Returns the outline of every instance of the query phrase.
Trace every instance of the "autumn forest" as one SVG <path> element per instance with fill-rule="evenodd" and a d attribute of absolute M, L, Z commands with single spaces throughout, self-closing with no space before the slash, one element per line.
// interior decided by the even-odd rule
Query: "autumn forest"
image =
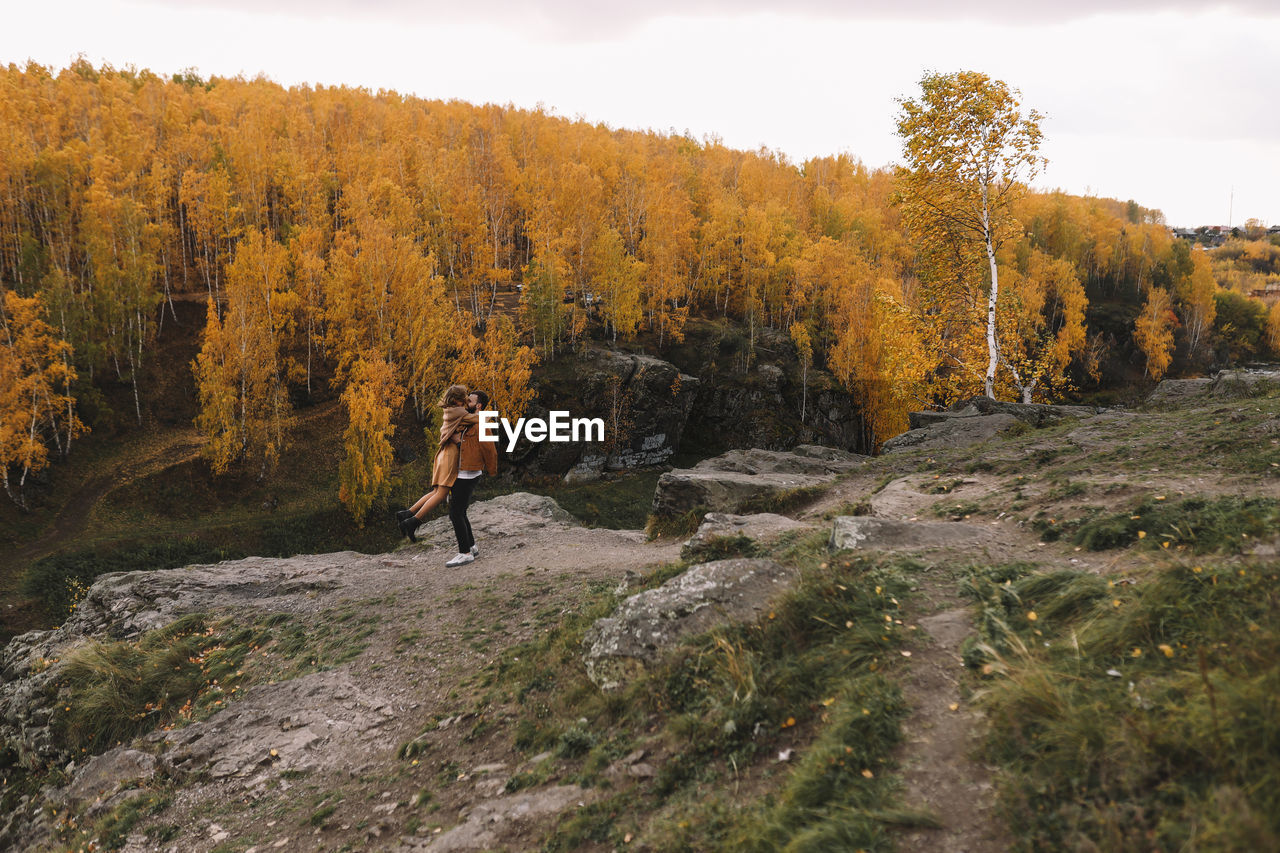
<path fill-rule="evenodd" d="M 795 163 L 774 150 L 742 151 L 676 134 L 620 130 L 538 111 L 423 100 L 353 88 L 286 88 L 268 81 L 102 68 L 80 61 L 65 69 L 12 65 L 0 71 L 0 466 L 8 496 L 21 505 L 28 476 L 69 453 L 88 429 L 78 403 L 104 380 L 129 386 L 137 423 L 151 389 L 140 380 L 158 331 L 183 300 L 207 310 L 194 364 L 174 366 L 194 383 L 203 453 L 213 471 L 269 472 L 291 439 L 296 402 L 323 383 L 340 397 L 347 421 L 340 498 L 357 518 L 384 495 L 393 458 L 388 436 L 407 408 L 428 433 L 441 390 L 454 380 L 488 388 L 509 418 L 525 410 L 537 365 L 591 341 L 642 340 L 657 352 L 679 341 L 693 317 L 727 317 L 754 341 L 762 329 L 786 332 L 798 363 L 825 370 L 855 397 L 877 443 L 906 428 L 906 412 L 986 392 L 1005 399 L 1048 400 L 1280 355 L 1280 302 L 1263 300 L 1280 288 L 1280 245 L 1256 222 L 1212 250 L 1175 237 L 1159 213 L 1136 204 L 1029 188 L 1040 166 L 1038 117 L 999 82 L 974 74 L 926 78 L 921 94 L 902 101 L 903 167 L 875 170 L 844 154 Z M 943 175 L 936 166 L 952 155 L 933 100 L 958 88 L 1011 115 L 1001 166 L 966 184 L 963 162 Z M 991 216 L 970 217 L 978 194 Z"/>

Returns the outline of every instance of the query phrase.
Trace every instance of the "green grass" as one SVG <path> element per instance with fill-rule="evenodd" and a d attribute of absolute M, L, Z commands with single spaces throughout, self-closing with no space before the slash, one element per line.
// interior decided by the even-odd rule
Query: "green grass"
<path fill-rule="evenodd" d="M 246 626 L 233 619 L 214 620 L 202 614 L 191 614 L 133 640 L 87 642 L 62 661 L 58 679 L 61 707 L 52 720 L 55 733 L 70 755 L 95 754 L 161 726 L 200 718 L 234 700 L 249 684 L 270 679 L 285 679 L 347 663 L 364 651 L 364 640 L 373 630 L 370 626 L 344 624 L 325 618 L 308 624 L 282 614 L 263 617 Z"/>
<path fill-rule="evenodd" d="M 572 485 L 561 485 L 544 489 L 533 487 L 528 490 L 550 496 L 586 526 L 616 529 L 640 529 L 645 527 L 658 480 L 663 472 L 658 468 L 651 468 L 596 482 Z"/>
<path fill-rule="evenodd" d="M 695 507 L 680 515 L 672 517 L 649 514 L 645 528 L 648 539 L 671 538 L 687 538 L 697 531 L 707 511 L 706 507 Z"/>
<path fill-rule="evenodd" d="M 168 806 L 171 797 L 156 791 L 143 789 L 111 808 L 87 821 L 69 820 L 65 813 L 57 828 L 60 842 L 68 850 L 88 849 L 114 851 L 122 848 L 135 826 L 145 818 L 160 813 Z M 170 839 L 177 834 L 176 827 L 161 827 L 148 834 L 149 839 L 158 842 Z"/>
<path fill-rule="evenodd" d="M 60 680 L 65 692 L 61 713 L 54 716 L 54 730 L 70 752 L 96 754 L 192 711 L 194 704 L 219 702 L 242 677 L 239 669 L 253 645 L 266 641 L 266 633 L 246 629 L 227 634 L 228 625 L 214 626 L 202 615 L 189 615 L 163 628 L 146 633 L 136 641 L 90 642 L 74 651 L 63 663 Z"/>
<path fill-rule="evenodd" d="M 1137 543 L 1149 548 L 1175 548 L 1201 553 L 1232 553 L 1248 549 L 1256 538 L 1275 535 L 1280 529 L 1280 501 L 1273 498 L 1228 496 L 1214 499 L 1194 498 L 1177 501 L 1160 500 L 1149 496 L 1131 510 L 1082 520 L 1074 533 L 1075 543 L 1094 551 L 1128 546 Z"/>
<path fill-rule="evenodd" d="M 685 559 L 703 562 L 740 557 L 754 557 L 762 553 L 763 549 L 755 540 L 742 534 L 710 537 L 704 542 L 695 546 L 686 545 L 682 550 L 682 555 Z"/>
<path fill-rule="evenodd" d="M 775 513 L 782 514 L 806 505 L 816 500 L 828 491 L 832 484 L 797 487 L 760 495 L 744 502 L 738 510 L 741 514 L 764 513 Z"/>
<path fill-rule="evenodd" d="M 978 579 L 973 587 L 980 606 L 979 625 L 985 641 L 980 662 L 988 675 L 984 704 L 992 724 L 984 756 L 1002 768 L 1001 803 L 1019 850 L 1173 850 L 1240 851 L 1280 849 L 1280 670 L 1274 663 L 1280 655 L 1280 563 L 1175 562 L 1121 587 L 1083 573 L 1025 574 L 1022 570 Z"/>
<path fill-rule="evenodd" d="M 617 692 L 603 694 L 588 680 L 581 659 L 582 634 L 598 617 L 613 612 L 617 599 L 608 592 L 542 636 L 505 652 L 489 673 L 486 706 L 508 705 L 517 719 L 512 733 L 517 747 L 529 754 L 551 749 L 568 766 L 566 777 L 584 784 L 600 784 L 600 772 L 639 743 L 657 740 L 672 746 L 641 802 L 602 800 L 590 813 L 578 812 L 554 831 L 545 849 L 574 849 L 567 841 L 619 844 L 621 827 L 608 825 L 605 815 L 660 813 L 641 838 L 656 849 L 779 849 L 793 842 L 814 851 L 837 838 L 861 838 L 870 849 L 887 849 L 889 824 L 927 822 L 927 817 L 895 812 L 892 750 L 899 739 L 904 706 L 899 688 L 885 674 L 903 629 L 894 623 L 913 563 L 827 556 L 824 535 L 814 535 L 774 545 L 770 555 L 801 570 L 800 582 L 755 623 L 723 626 L 680 644 L 644 676 Z M 715 818 L 729 812 L 727 793 L 738 770 L 771 763 L 780 747 L 797 742 L 813 741 L 786 771 L 780 794 L 737 812 L 732 820 Z M 645 579 L 642 587 L 651 588 L 685 567 L 680 563 Z"/>

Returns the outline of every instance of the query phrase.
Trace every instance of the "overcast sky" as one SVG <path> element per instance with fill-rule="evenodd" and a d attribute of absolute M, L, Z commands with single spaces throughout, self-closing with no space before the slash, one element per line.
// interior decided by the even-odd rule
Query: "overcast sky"
<path fill-rule="evenodd" d="M 391 89 L 424 97 L 533 106 L 618 127 L 686 130 L 740 148 L 771 147 L 799 162 L 808 156 L 848 152 L 870 166 L 890 165 L 900 154 L 893 128 L 897 97 L 914 95 L 925 71 L 980 70 L 1021 89 L 1025 104 L 1046 114 L 1044 151 L 1051 164 L 1036 186 L 1127 199 L 1163 210 L 1174 225 L 1241 224 L 1249 217 L 1280 225 L 1280 1 L 1248 0 L 1227 4 L 1181 0 L 1079 0 L 1075 2 L 914 0 L 661 0 L 624 4 L 571 0 L 44 0 L 9 5 L 0 28 L 0 63 L 35 61 L 60 68 L 81 52 L 92 62 L 146 67 L 165 75 L 194 65 L 204 76 L 265 75 L 283 84 L 320 83 Z"/>

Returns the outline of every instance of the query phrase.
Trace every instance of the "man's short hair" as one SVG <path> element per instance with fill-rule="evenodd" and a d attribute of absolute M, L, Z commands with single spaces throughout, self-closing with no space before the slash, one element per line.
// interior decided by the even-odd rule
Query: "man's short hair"
<path fill-rule="evenodd" d="M 479 404 L 481 408 L 487 406 L 490 400 L 489 396 L 486 392 L 479 390 L 472 390 L 470 393 L 478 398 Z"/>

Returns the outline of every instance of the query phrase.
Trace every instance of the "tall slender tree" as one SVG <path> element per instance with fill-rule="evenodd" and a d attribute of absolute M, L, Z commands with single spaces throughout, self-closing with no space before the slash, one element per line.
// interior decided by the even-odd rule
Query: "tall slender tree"
<path fill-rule="evenodd" d="M 929 73 L 921 81 L 921 97 L 901 99 L 897 125 L 906 165 L 898 174 L 906 222 L 925 252 L 946 257 L 953 266 L 949 280 L 969 292 L 985 294 L 987 363 L 984 379 L 984 394 L 994 397 L 997 367 L 1000 359 L 997 326 L 999 279 L 996 253 L 1003 242 L 1017 233 L 1011 207 L 1046 161 L 1038 154 L 1042 136 L 1039 124 L 1042 116 L 1034 110 L 1022 113 L 1018 91 L 979 72 L 963 71 L 950 74 Z M 986 262 L 986 275 L 972 268 L 975 247 Z"/>

